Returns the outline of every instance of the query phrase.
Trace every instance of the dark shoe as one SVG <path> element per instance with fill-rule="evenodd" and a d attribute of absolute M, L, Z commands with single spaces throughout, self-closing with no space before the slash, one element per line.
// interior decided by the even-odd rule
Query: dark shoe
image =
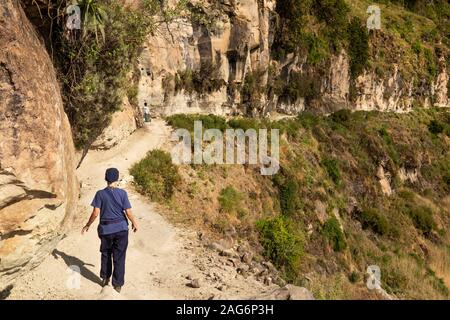
<path fill-rule="evenodd" d="M 121 286 L 114 286 L 114 290 L 116 290 L 119 294 L 121 290 Z"/>
<path fill-rule="evenodd" d="M 108 279 L 103 279 L 102 277 L 101 283 L 102 287 L 104 287 L 108 285 L 110 280 L 109 281 L 109 277 Z"/>

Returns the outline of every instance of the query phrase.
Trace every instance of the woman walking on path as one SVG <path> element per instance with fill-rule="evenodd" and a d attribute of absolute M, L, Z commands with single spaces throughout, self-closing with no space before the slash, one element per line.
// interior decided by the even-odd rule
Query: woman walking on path
<path fill-rule="evenodd" d="M 117 187 L 117 182 L 119 179 L 119 171 L 115 168 L 108 168 L 105 173 L 105 179 L 107 182 L 107 187 L 97 192 L 91 204 L 93 208 L 93 210 L 88 222 L 82 229 L 82 234 L 88 231 L 90 226 L 100 213 L 100 222 L 98 226 L 98 234 L 101 241 L 100 251 L 101 253 L 101 267 L 100 276 L 102 280 L 102 286 L 108 285 L 112 275 L 112 284 L 115 290 L 119 293 L 124 283 L 126 251 L 128 244 L 128 220 L 131 221 L 133 231 L 137 232 L 137 225 L 134 217 L 131 211 L 131 205 L 126 191 Z"/>

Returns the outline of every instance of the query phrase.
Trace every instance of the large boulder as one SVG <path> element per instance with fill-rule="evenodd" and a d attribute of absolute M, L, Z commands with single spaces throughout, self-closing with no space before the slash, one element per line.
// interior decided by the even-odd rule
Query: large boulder
<path fill-rule="evenodd" d="M 74 149 L 69 122 L 64 112 L 60 91 L 52 63 L 36 32 L 24 13 L 17 0 L 2 0 L 0 4 L 0 289 L 21 273 L 36 265 L 54 248 L 61 237 L 73 211 L 78 195 L 78 185 L 75 174 Z"/>

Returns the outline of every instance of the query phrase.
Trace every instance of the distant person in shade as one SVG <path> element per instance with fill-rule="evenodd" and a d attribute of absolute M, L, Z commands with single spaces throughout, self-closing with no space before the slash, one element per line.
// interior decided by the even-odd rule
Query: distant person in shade
<path fill-rule="evenodd" d="M 150 111 L 149 107 L 145 106 L 144 109 L 144 121 L 146 122 L 150 122 L 151 120 L 150 115 Z"/>
<path fill-rule="evenodd" d="M 101 267 L 100 276 L 102 280 L 102 286 L 108 285 L 112 274 L 112 284 L 115 290 L 119 292 L 124 284 L 125 264 L 126 252 L 128 244 L 128 220 L 131 221 L 133 231 L 137 232 L 137 225 L 134 217 L 131 211 L 131 205 L 126 191 L 117 187 L 117 182 L 119 179 L 119 171 L 115 168 L 110 168 L 106 170 L 105 179 L 107 183 L 107 188 L 97 191 L 92 203 L 93 210 L 88 222 L 82 229 L 82 234 L 88 231 L 91 225 L 100 213 L 100 222 L 98 226 L 98 234 L 101 241 L 100 251 L 101 253 Z"/>

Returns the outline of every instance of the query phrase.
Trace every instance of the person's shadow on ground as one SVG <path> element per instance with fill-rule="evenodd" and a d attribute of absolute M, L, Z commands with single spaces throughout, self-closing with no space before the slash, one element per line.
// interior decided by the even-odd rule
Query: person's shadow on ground
<path fill-rule="evenodd" d="M 63 259 L 67 266 L 72 266 L 72 265 L 76 266 L 80 268 L 80 274 L 85 278 L 97 284 L 102 285 L 101 281 L 100 277 L 99 277 L 86 267 L 87 266 L 93 266 L 95 265 L 86 263 L 78 258 L 68 255 L 63 252 L 56 249 L 55 248 L 52 252 L 52 256 L 56 259 L 60 257 Z"/>

